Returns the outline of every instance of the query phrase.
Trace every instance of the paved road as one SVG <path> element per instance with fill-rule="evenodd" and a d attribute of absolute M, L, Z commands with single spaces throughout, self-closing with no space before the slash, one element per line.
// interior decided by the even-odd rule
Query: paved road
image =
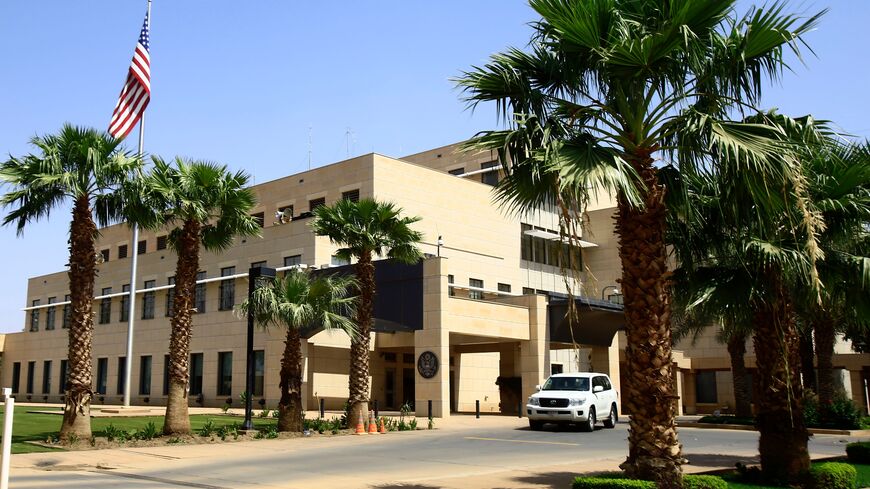
<path fill-rule="evenodd" d="M 612 470 L 624 459 L 626 451 L 626 424 L 622 423 L 612 430 L 599 429 L 592 433 L 548 430 L 541 432 L 529 431 L 523 420 L 507 418 L 486 418 L 432 431 L 361 437 L 342 437 L 262 441 L 217 445 L 177 446 L 115 450 L 19 455 L 13 456 L 12 488 L 186 488 L 217 489 L 232 488 L 325 487 L 408 488 L 417 489 L 491 487 L 568 487 L 572 475 L 582 471 Z M 758 434 L 744 431 L 706 430 L 685 428 L 680 431 L 685 453 L 694 471 L 732 466 L 735 461 L 753 462 Z M 809 443 L 814 456 L 842 455 L 847 438 L 835 436 L 814 436 Z"/>

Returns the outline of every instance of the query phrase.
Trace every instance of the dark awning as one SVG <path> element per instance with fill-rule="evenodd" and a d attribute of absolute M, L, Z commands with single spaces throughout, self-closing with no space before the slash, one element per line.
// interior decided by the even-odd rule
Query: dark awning
<path fill-rule="evenodd" d="M 603 301 L 588 297 L 575 297 L 574 301 L 579 313 L 579 324 L 574 325 L 573 336 L 573 341 L 579 344 L 594 346 L 610 346 L 617 331 L 624 329 L 623 305 L 607 301 Z M 572 334 L 567 317 L 568 309 L 568 297 L 560 294 L 551 294 L 548 306 L 548 320 L 551 342 L 572 343 Z"/>

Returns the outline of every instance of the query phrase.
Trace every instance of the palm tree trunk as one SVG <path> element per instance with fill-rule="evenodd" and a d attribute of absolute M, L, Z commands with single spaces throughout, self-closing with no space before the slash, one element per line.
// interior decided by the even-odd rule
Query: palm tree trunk
<path fill-rule="evenodd" d="M 801 365 L 803 384 L 804 389 L 808 389 L 813 391 L 817 391 L 816 370 L 814 363 L 813 329 L 810 324 L 803 328 L 799 328 L 799 345 L 801 361 Z"/>
<path fill-rule="evenodd" d="M 298 329 L 290 327 L 288 329 L 281 363 L 280 380 L 281 397 L 279 403 L 278 431 L 299 432 L 303 431 L 302 410 L 302 358 L 301 337 Z"/>
<path fill-rule="evenodd" d="M 89 440 L 92 435 L 90 417 L 90 401 L 92 397 L 92 348 L 93 326 L 93 293 L 96 268 L 95 250 L 94 245 L 97 229 L 92 217 L 92 212 L 88 196 L 82 196 L 75 201 L 70 230 L 70 263 L 68 271 L 71 307 L 68 337 L 68 361 L 69 369 L 62 426 L 60 432 L 60 440 L 67 441 L 74 437 L 79 440 Z"/>
<path fill-rule="evenodd" d="M 802 403 L 803 395 L 800 377 L 800 359 L 798 349 L 798 335 L 791 304 L 784 291 L 778 276 L 769 273 L 772 292 L 764 303 L 759 306 L 755 315 L 754 347 L 756 356 L 759 393 L 756 404 L 757 408 L 756 423 L 760 433 L 759 450 L 763 475 L 769 480 L 776 482 L 796 482 L 809 468 L 809 458 L 807 446 L 808 434 L 804 422 Z"/>
<path fill-rule="evenodd" d="M 365 252 L 359 257 L 359 261 L 355 266 L 360 294 L 356 314 L 356 321 L 359 334 L 351 340 L 349 389 L 349 401 L 350 408 L 348 422 L 348 426 L 355 426 L 359 419 L 367 420 L 368 415 L 369 383 L 370 334 L 372 326 L 373 314 L 373 299 L 375 292 L 374 267 L 370 252 Z"/>
<path fill-rule="evenodd" d="M 732 332 L 728 340 L 727 347 L 730 357 L 733 382 L 733 388 L 735 399 L 735 415 L 739 417 L 752 417 L 750 387 L 747 383 L 747 370 L 745 366 L 746 339 L 746 335 L 738 333 Z"/>
<path fill-rule="evenodd" d="M 625 354 L 627 371 L 624 398 L 629 416 L 629 456 L 620 467 L 631 477 L 657 481 L 660 488 L 677 489 L 682 487 L 681 450 L 675 422 L 677 396 L 674 390 L 671 345 L 669 275 L 664 237 L 666 210 L 664 202 L 665 189 L 658 183 L 649 153 L 636 154 L 631 163 L 647 186 L 644 209 L 636 209 L 629 205 L 623 196 L 619 196 L 616 229 L 620 244 L 619 252 L 623 271 L 622 284 L 627 341 Z"/>
<path fill-rule="evenodd" d="M 835 327 L 831 317 L 826 315 L 817 314 L 813 319 L 812 325 L 814 330 L 816 347 L 816 353 L 818 361 L 818 390 L 819 404 L 824 414 L 833 401 L 834 396 L 837 385 L 834 375 L 833 364 L 833 357 L 835 338 Z"/>
<path fill-rule="evenodd" d="M 191 220 L 185 222 L 179 239 L 173 310 L 173 315 L 170 320 L 171 334 L 169 349 L 169 387 L 163 431 L 165 435 L 186 434 L 191 433 L 188 405 L 190 342 L 192 331 L 192 314 L 198 268 L 200 233 L 201 227 L 198 222 Z"/>

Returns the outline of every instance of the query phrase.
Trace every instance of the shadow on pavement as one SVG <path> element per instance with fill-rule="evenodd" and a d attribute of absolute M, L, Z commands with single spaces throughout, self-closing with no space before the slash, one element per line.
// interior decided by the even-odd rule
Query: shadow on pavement
<path fill-rule="evenodd" d="M 701 467 L 722 468 L 734 468 L 735 464 L 739 462 L 747 465 L 760 463 L 759 457 L 755 456 L 726 455 L 722 454 L 699 454 L 693 453 L 691 454 L 684 454 L 684 457 L 689 460 L 689 465 Z"/>
<path fill-rule="evenodd" d="M 440 489 L 439 486 L 424 485 L 418 484 L 387 484 L 385 485 L 380 485 L 370 486 L 371 488 L 376 489 Z"/>
<path fill-rule="evenodd" d="M 574 478 L 581 474 L 576 472 L 557 471 L 559 472 L 546 472 L 516 477 L 511 479 L 521 483 L 543 488 L 563 489 L 571 487 Z"/>

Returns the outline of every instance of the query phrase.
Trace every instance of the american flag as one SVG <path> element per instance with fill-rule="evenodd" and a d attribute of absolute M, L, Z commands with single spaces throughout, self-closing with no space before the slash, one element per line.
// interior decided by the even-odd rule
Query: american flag
<path fill-rule="evenodd" d="M 115 138 L 125 138 L 142 116 L 150 100 L 150 68 L 149 39 L 149 16 L 147 12 L 143 24 L 130 67 L 126 82 L 120 94 L 118 102 L 113 113 L 108 132 Z"/>

